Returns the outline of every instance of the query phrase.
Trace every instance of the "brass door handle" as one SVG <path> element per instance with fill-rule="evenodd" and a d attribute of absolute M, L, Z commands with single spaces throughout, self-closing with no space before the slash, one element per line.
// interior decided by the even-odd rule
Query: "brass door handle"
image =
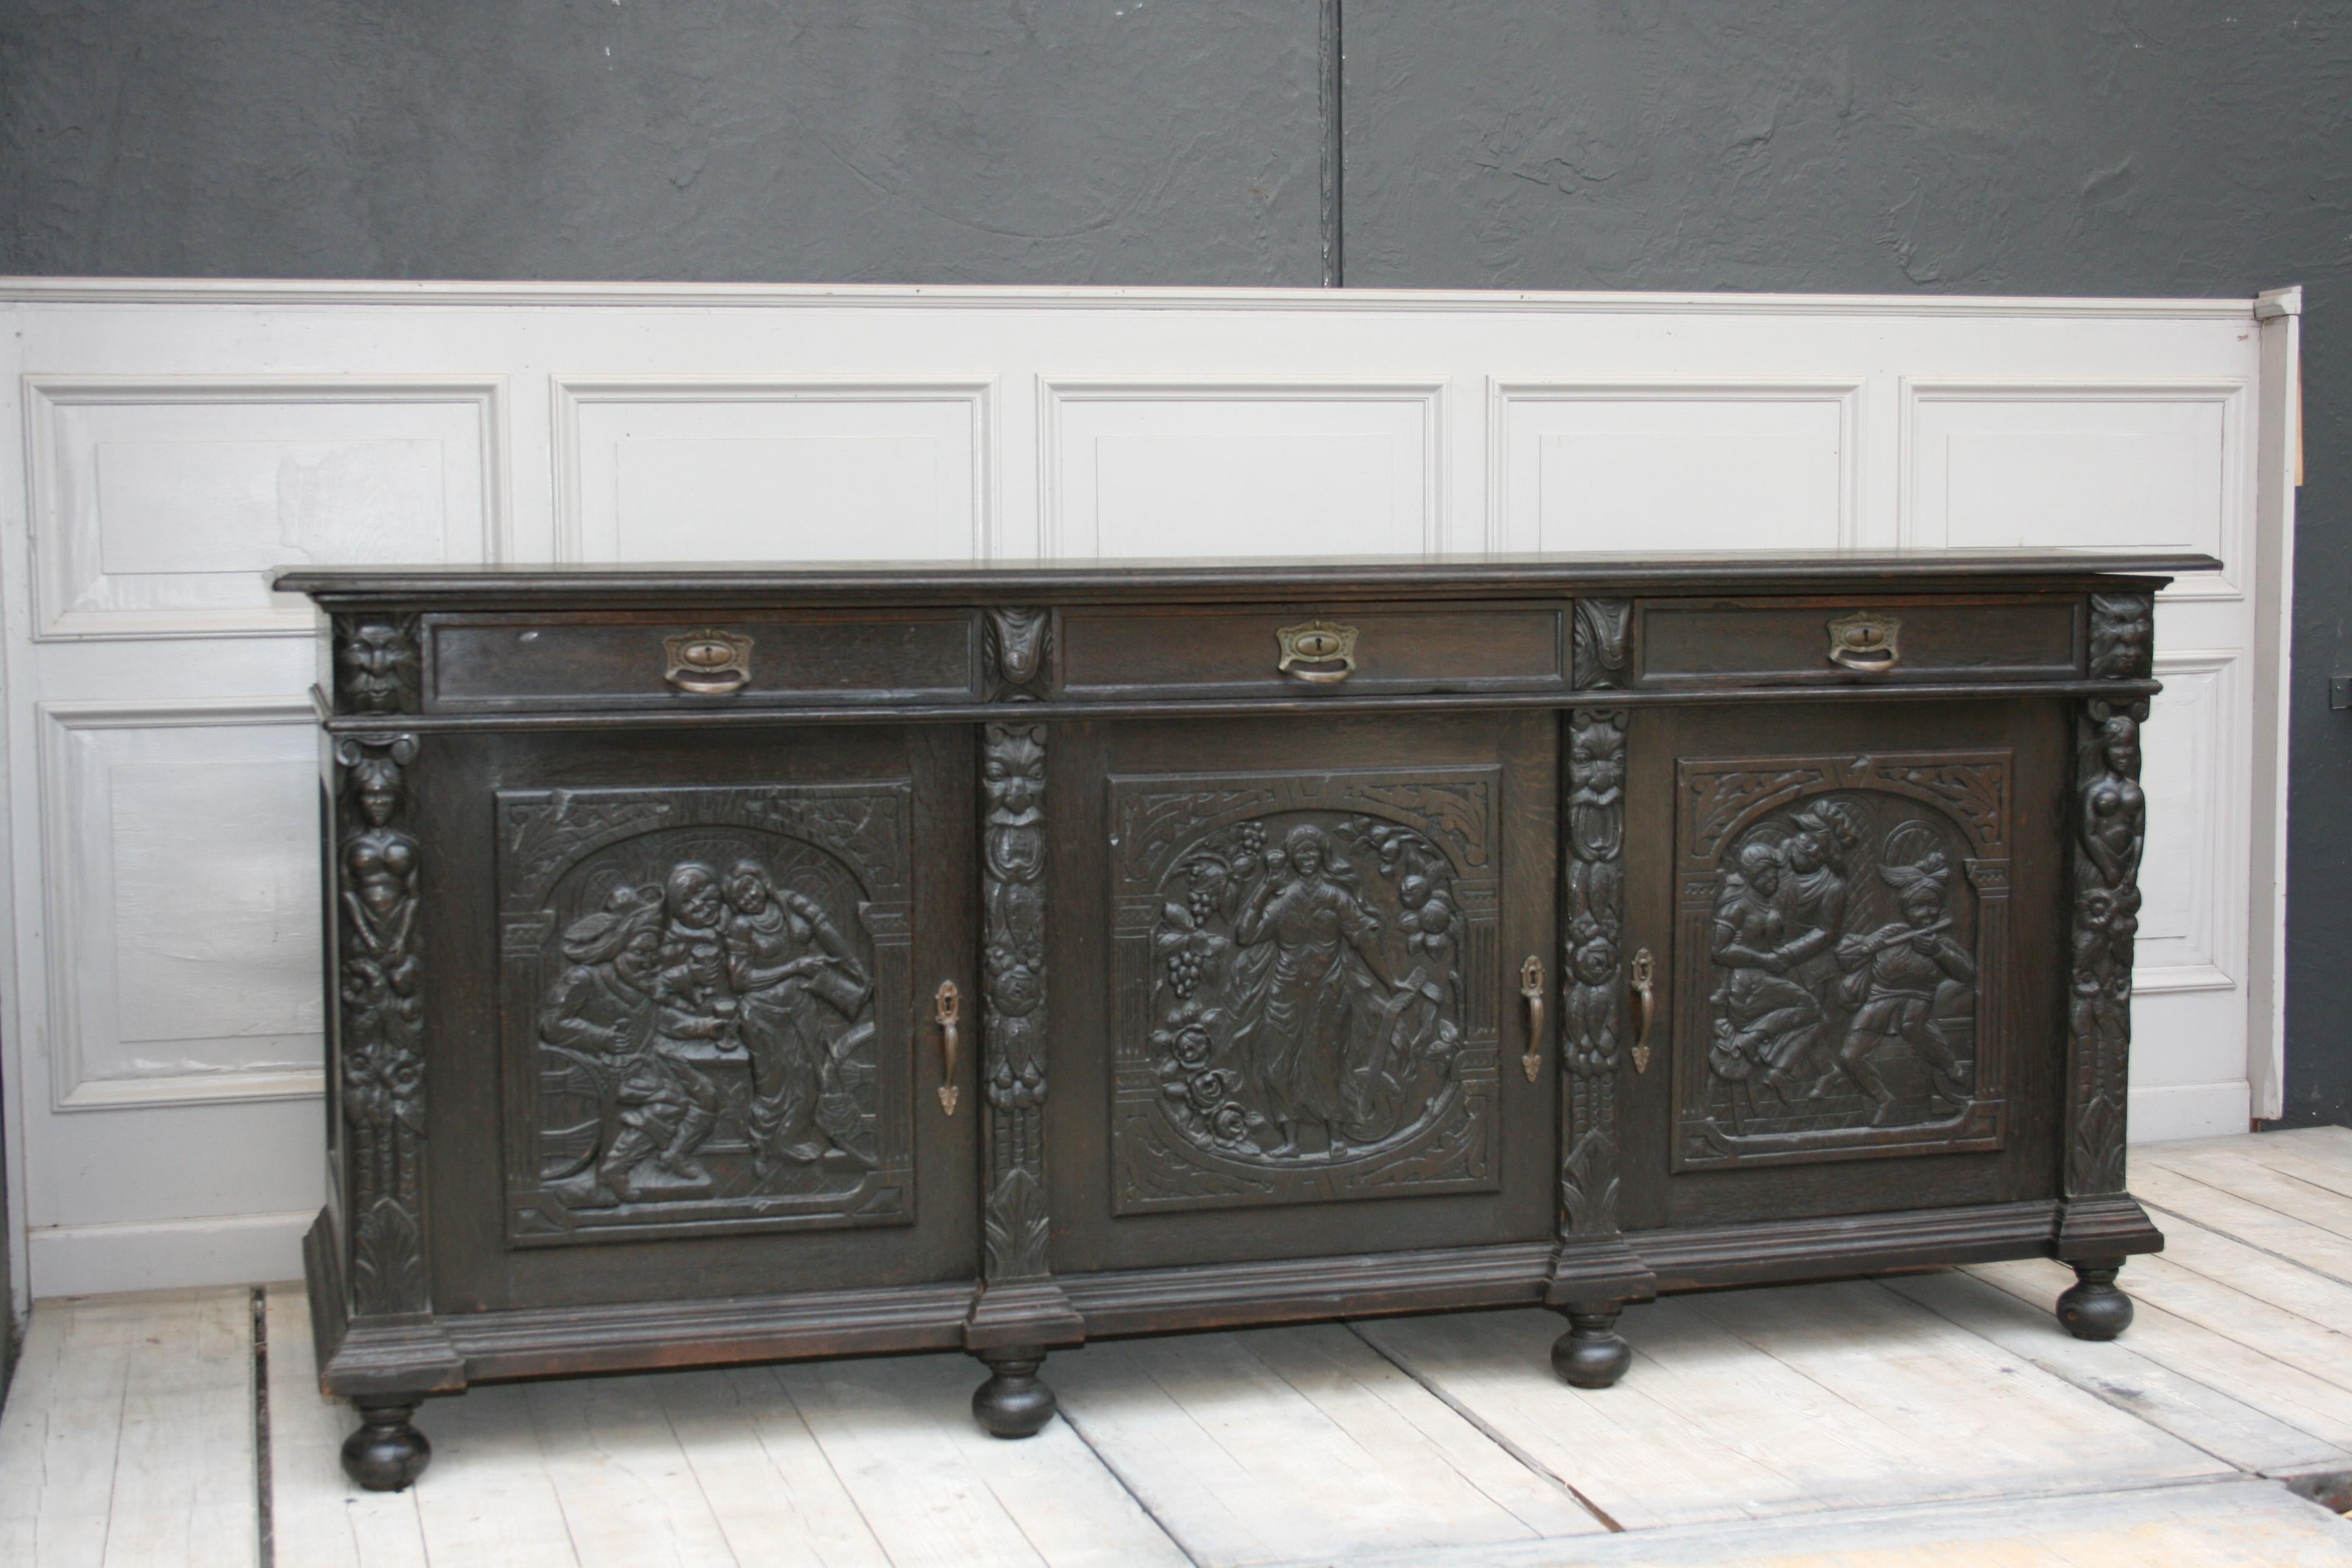
<path fill-rule="evenodd" d="M 937 1091 L 944 1114 L 954 1115 L 960 1099 L 960 1089 L 956 1083 L 960 1047 L 959 1028 L 960 1010 L 960 992 L 953 981 L 943 981 L 935 994 L 934 1020 L 941 1029 L 942 1062 L 942 1080 Z"/>
<path fill-rule="evenodd" d="M 679 691 L 698 695 L 727 695 L 740 689 L 750 679 L 749 659 L 753 639 L 746 636 L 717 630 L 699 630 L 666 637 L 664 643 L 667 664 L 664 678 Z"/>
<path fill-rule="evenodd" d="M 1359 633 L 1357 627 L 1319 620 L 1277 629 L 1276 635 L 1280 655 L 1276 671 L 1310 683 L 1329 684 L 1346 680 L 1356 668 L 1354 647 Z"/>
<path fill-rule="evenodd" d="M 1544 969 L 1538 957 L 1530 955 L 1525 959 L 1520 973 L 1520 994 L 1527 1007 L 1528 1045 L 1522 1058 L 1523 1071 L 1529 1083 L 1537 1082 L 1540 1073 L 1544 1038 L 1545 1002 Z"/>
<path fill-rule="evenodd" d="M 1655 1002 L 1654 987 L 1654 960 L 1647 947 L 1638 950 L 1632 962 L 1629 982 L 1633 1009 L 1635 1035 L 1632 1054 L 1637 1073 L 1645 1072 L 1652 1054 L 1647 1041 L 1654 1023 Z"/>

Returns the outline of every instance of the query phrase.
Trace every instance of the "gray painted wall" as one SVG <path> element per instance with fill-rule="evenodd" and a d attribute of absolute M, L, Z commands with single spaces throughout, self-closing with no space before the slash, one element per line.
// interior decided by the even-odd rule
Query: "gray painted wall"
<path fill-rule="evenodd" d="M 0 14 L 0 271 L 37 273 L 1259 284 L 1318 280 L 1318 0 L 858 0 L 857 5 L 697 0 L 9 0 Z M 2352 1119 L 2352 726 L 2326 709 L 2326 677 L 2352 658 L 2352 5 L 2253 0 L 1944 0 L 1935 7 L 1845 0 L 1347 0 L 1345 17 L 1346 279 L 1366 285 L 2247 295 L 2279 283 L 2306 284 L 2307 484 L 2301 503 L 2294 658 L 2289 1069 L 2291 1120 Z"/>

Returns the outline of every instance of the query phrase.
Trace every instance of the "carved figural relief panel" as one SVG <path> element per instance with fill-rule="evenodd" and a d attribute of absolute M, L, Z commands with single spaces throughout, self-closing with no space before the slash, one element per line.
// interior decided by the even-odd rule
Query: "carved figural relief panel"
<path fill-rule="evenodd" d="M 1496 1183 L 1498 769 L 1121 778 L 1110 781 L 1117 1013 L 1113 1156 L 1116 1213 L 1281 1204 L 1493 1189 Z"/>
<path fill-rule="evenodd" d="M 2002 1139 L 2009 995 L 2010 753 L 1949 752 L 1682 761 L 1677 774 L 1676 1170 L 1891 1154 L 1999 1149 Z"/>
<path fill-rule="evenodd" d="M 503 1012 L 508 1066 L 509 1238 L 517 1245 L 750 1229 L 907 1223 L 912 1219 L 908 1021 L 909 785 L 884 784 L 500 792 L 498 807 Z"/>

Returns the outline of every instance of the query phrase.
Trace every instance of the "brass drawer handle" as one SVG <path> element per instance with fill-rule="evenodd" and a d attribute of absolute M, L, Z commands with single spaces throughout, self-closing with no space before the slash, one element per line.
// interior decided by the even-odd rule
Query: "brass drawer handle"
<path fill-rule="evenodd" d="M 1881 673 L 1893 669 L 1901 660 L 1897 638 L 1901 621 L 1894 616 L 1860 612 L 1829 621 L 1829 660 L 1845 668 L 1865 673 Z"/>
<path fill-rule="evenodd" d="M 1526 1005 L 1528 1026 L 1528 1041 L 1521 1063 L 1524 1074 L 1530 1084 L 1538 1080 L 1541 1066 L 1541 1052 L 1544 1040 L 1545 985 L 1543 966 L 1536 956 L 1530 955 L 1524 960 L 1520 974 L 1520 994 Z"/>
<path fill-rule="evenodd" d="M 944 1113 L 950 1117 L 955 1113 L 960 1099 L 960 1089 L 956 1084 L 960 1043 L 959 1037 L 960 993 L 953 981 L 943 981 L 935 995 L 935 1019 L 941 1030 L 942 1058 L 942 1081 L 936 1091 Z"/>
<path fill-rule="evenodd" d="M 740 689 L 751 679 L 749 659 L 753 640 L 749 637 L 719 630 L 705 629 L 667 637 L 664 643 L 667 663 L 665 679 L 680 691 L 698 695 L 727 695 Z"/>
<path fill-rule="evenodd" d="M 1321 685 L 1346 680 L 1357 667 L 1353 649 L 1359 634 L 1356 627 L 1321 620 L 1279 628 L 1276 633 L 1280 655 L 1276 671 L 1302 680 Z"/>
<path fill-rule="evenodd" d="M 1645 1072 L 1653 1053 L 1647 1040 L 1654 1019 L 1655 1000 L 1654 989 L 1654 962 L 1652 952 L 1645 947 L 1637 951 L 1631 966 L 1630 986 L 1633 1006 L 1635 1037 L 1632 1054 L 1637 1074 Z"/>

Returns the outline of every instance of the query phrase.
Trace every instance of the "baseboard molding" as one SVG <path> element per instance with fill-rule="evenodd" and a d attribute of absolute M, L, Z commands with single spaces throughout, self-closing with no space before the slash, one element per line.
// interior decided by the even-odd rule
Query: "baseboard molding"
<path fill-rule="evenodd" d="M 2128 1104 L 2128 1138 L 2135 1144 L 2247 1133 L 2251 1126 L 2251 1090 L 2245 1079 L 2226 1082 L 2132 1089 Z"/>
<path fill-rule="evenodd" d="M 34 1227 L 28 1236 L 28 1287 L 35 1299 L 198 1286 L 249 1284 L 301 1278 L 301 1237 L 317 1214 L 307 1210 L 162 1222 Z"/>

